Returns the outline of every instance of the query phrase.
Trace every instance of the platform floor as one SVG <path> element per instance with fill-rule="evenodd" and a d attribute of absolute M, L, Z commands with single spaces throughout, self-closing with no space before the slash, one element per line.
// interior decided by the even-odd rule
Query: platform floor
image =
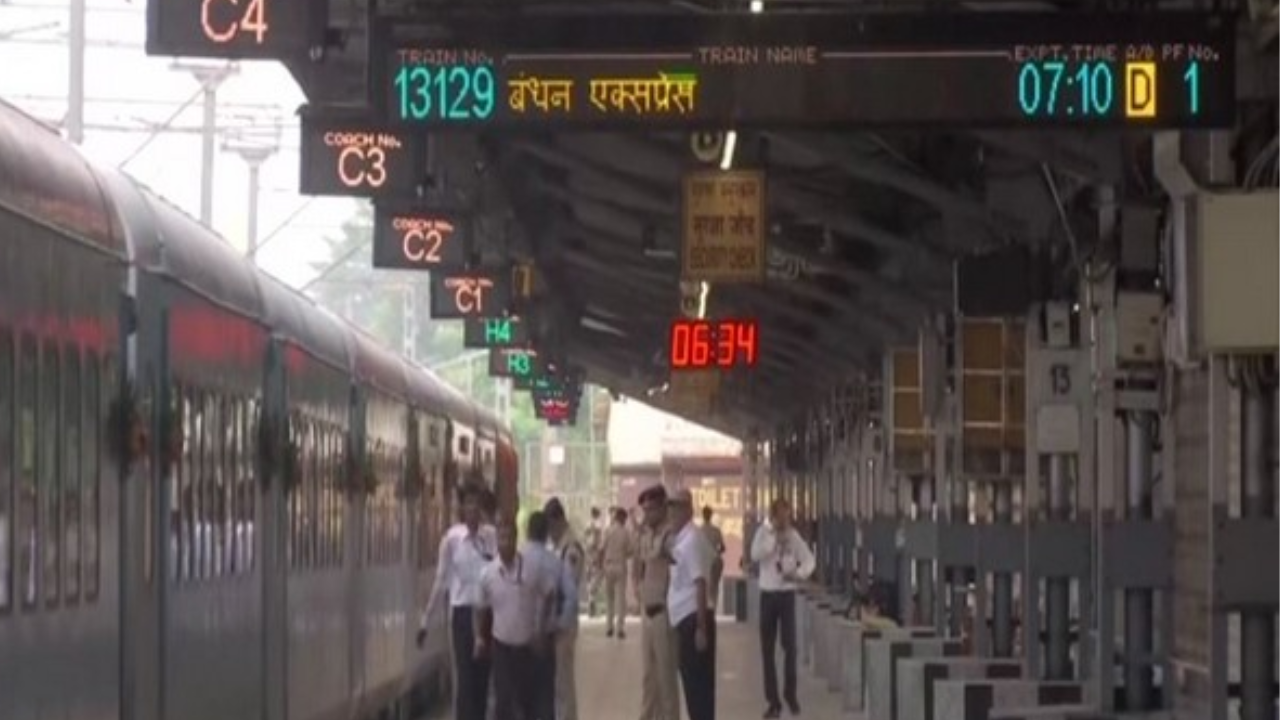
<path fill-rule="evenodd" d="M 641 686 L 640 627 L 638 619 L 633 618 L 627 626 L 628 633 L 625 641 L 606 637 L 603 620 L 584 620 L 580 632 L 578 657 L 579 717 L 583 720 L 637 720 L 641 705 Z M 729 618 L 721 618 L 718 625 L 717 660 L 718 685 L 717 717 L 724 720 L 748 720 L 761 717 L 765 707 L 763 696 L 758 634 L 753 625 L 738 623 Z M 835 720 L 841 716 L 839 694 L 829 692 L 811 672 L 801 667 L 799 673 L 799 698 L 802 708 L 801 717 L 823 720 Z"/>

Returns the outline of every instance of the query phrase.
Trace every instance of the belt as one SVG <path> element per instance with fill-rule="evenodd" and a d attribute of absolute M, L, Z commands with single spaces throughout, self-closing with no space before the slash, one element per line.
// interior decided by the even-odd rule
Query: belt
<path fill-rule="evenodd" d="M 666 609 L 665 605 L 661 604 L 655 604 L 651 605 L 647 605 L 644 610 L 646 617 L 652 618 L 659 614 L 663 613 Z"/>

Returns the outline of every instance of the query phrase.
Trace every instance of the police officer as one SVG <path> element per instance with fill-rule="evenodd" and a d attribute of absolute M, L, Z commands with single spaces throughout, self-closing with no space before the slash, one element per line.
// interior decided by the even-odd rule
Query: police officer
<path fill-rule="evenodd" d="M 672 536 L 667 526 L 667 494 L 661 484 L 643 491 L 639 499 L 644 515 L 644 522 L 638 542 L 635 583 L 642 619 L 642 646 L 643 676 L 641 720 L 678 720 L 680 716 L 676 643 L 666 606 L 666 597 L 672 560 L 668 546 Z"/>
<path fill-rule="evenodd" d="M 615 508 L 613 522 L 605 533 L 603 545 L 603 565 L 606 595 L 606 610 L 607 636 L 613 637 L 616 632 L 619 639 L 625 639 L 627 569 L 629 561 L 633 553 L 631 531 L 628 525 L 628 512 L 622 508 Z"/>

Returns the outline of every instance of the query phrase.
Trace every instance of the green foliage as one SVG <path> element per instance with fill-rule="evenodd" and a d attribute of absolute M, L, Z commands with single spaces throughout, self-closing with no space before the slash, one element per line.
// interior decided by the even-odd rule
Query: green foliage
<path fill-rule="evenodd" d="M 315 266 L 316 272 L 325 276 L 313 285 L 312 294 L 320 304 L 356 324 L 389 348 L 401 353 L 407 329 L 405 319 L 407 299 L 411 298 L 416 328 L 415 354 L 421 363 L 436 370 L 441 377 L 480 404 L 493 408 L 496 398 L 496 383 L 488 375 L 487 354 L 463 348 L 463 324 L 458 321 L 432 321 L 429 311 L 429 280 L 425 273 L 376 270 L 371 267 L 372 207 L 362 202 L 351 219 L 344 223 L 340 236 L 322 239 L 328 247 L 328 260 Z M 534 417 L 531 404 L 525 393 L 512 393 L 511 422 L 518 450 L 540 438 L 543 424 Z"/>

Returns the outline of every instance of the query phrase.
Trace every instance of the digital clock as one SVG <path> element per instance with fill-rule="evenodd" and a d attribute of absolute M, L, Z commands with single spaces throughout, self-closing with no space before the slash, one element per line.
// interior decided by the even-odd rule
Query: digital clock
<path fill-rule="evenodd" d="M 669 358 L 671 370 L 727 369 L 740 365 L 750 367 L 756 365 L 758 354 L 758 323 L 754 320 L 699 320 L 682 318 L 671 322 L 669 337 Z"/>

